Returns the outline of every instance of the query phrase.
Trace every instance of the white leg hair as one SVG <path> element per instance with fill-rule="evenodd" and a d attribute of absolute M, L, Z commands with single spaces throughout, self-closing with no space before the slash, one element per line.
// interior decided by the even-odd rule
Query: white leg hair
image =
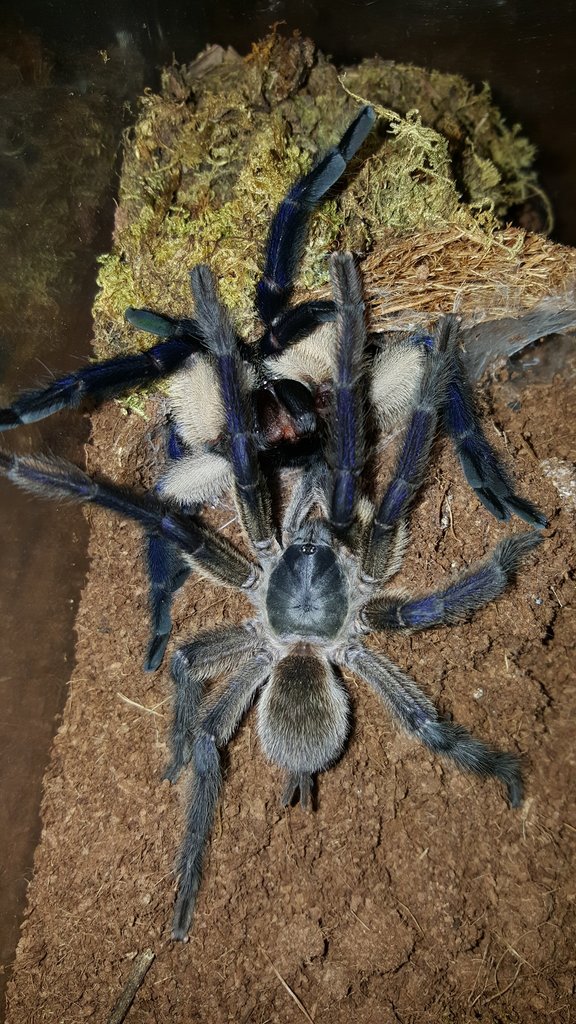
<path fill-rule="evenodd" d="M 225 413 L 222 404 L 219 381 L 216 371 L 209 357 L 202 355 L 194 355 L 187 362 L 184 368 L 173 376 L 170 383 L 169 398 L 170 405 L 181 436 L 185 443 L 192 447 L 207 442 L 214 441 L 224 432 L 226 424 Z M 245 367 L 250 384 L 254 384 L 254 375 L 251 368 Z"/>
<path fill-rule="evenodd" d="M 182 458 L 170 465 L 160 484 L 160 492 L 164 498 L 173 500 L 181 504 L 203 503 L 218 497 L 231 488 L 233 481 L 233 473 L 231 465 L 224 456 L 211 452 L 200 452 Z"/>
<path fill-rule="evenodd" d="M 273 377 L 297 380 L 304 384 L 318 384 L 331 382 L 333 378 L 333 366 L 337 337 L 334 323 L 326 323 L 319 327 L 306 338 L 287 348 L 278 357 L 266 359 L 265 368 Z"/>
<path fill-rule="evenodd" d="M 397 343 L 388 343 L 374 359 L 371 372 L 371 403 L 384 428 L 391 428 L 405 417 L 415 403 L 419 392 L 424 367 L 425 353 L 421 346 L 405 342 Z"/>

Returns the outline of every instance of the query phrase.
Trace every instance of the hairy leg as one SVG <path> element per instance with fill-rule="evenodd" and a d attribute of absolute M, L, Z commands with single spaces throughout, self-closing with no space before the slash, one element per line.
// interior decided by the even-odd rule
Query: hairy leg
<path fill-rule="evenodd" d="M 218 297 L 214 276 L 207 266 L 198 266 L 191 272 L 191 283 L 196 305 L 196 315 L 207 346 L 214 358 L 219 379 L 223 407 L 226 419 L 226 436 L 230 461 L 234 472 L 236 496 L 241 517 L 248 534 L 256 547 L 269 547 L 273 532 L 271 519 L 270 496 L 259 465 L 256 438 L 256 427 L 251 388 L 238 350 L 235 332 L 225 308 Z"/>
<path fill-rule="evenodd" d="M 499 596 L 509 584 L 526 555 L 542 541 L 540 533 L 533 531 L 509 537 L 498 543 L 491 556 L 459 574 L 449 586 L 417 598 L 401 597 L 393 595 L 378 597 L 369 602 L 362 611 L 360 620 L 372 630 L 418 630 L 459 622 Z"/>
<path fill-rule="evenodd" d="M 289 324 L 294 333 L 302 333 L 302 321 L 309 320 L 308 331 L 317 315 L 316 324 L 330 314 L 330 309 L 316 309 L 310 304 L 304 304 L 299 313 L 289 314 L 277 337 L 276 324 L 285 310 L 292 291 L 294 277 L 306 238 L 309 217 L 341 175 L 373 127 L 376 117 L 371 107 L 362 108 L 341 139 L 311 171 L 296 182 L 277 210 L 272 222 L 268 238 L 266 260 L 263 275 L 257 286 L 256 307 L 267 330 L 260 342 L 262 355 L 267 355 L 279 351 L 288 343 L 290 336 Z"/>
<path fill-rule="evenodd" d="M 149 583 L 149 598 L 151 635 L 144 664 L 145 671 L 152 672 L 157 670 L 161 665 L 172 627 L 171 607 L 174 594 L 183 584 L 191 572 L 190 567 L 182 557 L 178 547 L 154 533 L 147 536 L 146 552 Z"/>
<path fill-rule="evenodd" d="M 251 625 L 245 624 L 241 626 L 206 631 L 176 651 L 172 659 L 171 670 L 175 686 L 174 715 L 171 738 L 172 756 L 164 776 L 174 782 L 191 758 L 193 735 L 198 721 L 200 705 L 204 694 L 204 683 L 211 678 L 234 671 L 248 660 L 254 658 L 263 647 Z"/>
<path fill-rule="evenodd" d="M 369 540 L 363 563 L 363 571 L 367 576 L 384 581 L 399 568 L 397 553 L 399 537 L 409 510 L 423 482 L 428 466 L 431 447 L 436 431 L 439 413 L 444 402 L 451 364 L 451 354 L 456 343 L 457 325 L 455 318 L 445 317 L 438 325 L 434 347 L 427 351 L 417 402 L 414 409 L 404 437 L 392 479 L 375 515 Z"/>
<path fill-rule="evenodd" d="M 376 692 L 390 712 L 406 731 L 417 738 L 433 751 L 453 760 L 459 768 L 483 776 L 495 777 L 506 786 L 509 803 L 513 808 L 521 805 L 523 792 L 520 762 L 518 758 L 512 754 L 500 751 L 475 738 L 463 727 L 449 721 L 442 720 L 433 704 L 419 688 L 417 684 L 386 658 L 374 655 L 361 644 L 357 644 L 345 652 L 341 662 L 363 679 Z"/>
<path fill-rule="evenodd" d="M 334 254 L 331 260 L 330 270 L 337 314 L 338 342 L 337 346 L 332 413 L 331 447 L 326 456 L 332 469 L 332 485 L 330 521 L 338 536 L 346 536 L 355 517 L 358 485 L 358 479 L 364 466 L 364 423 L 365 415 L 363 369 L 366 343 L 365 311 L 360 274 L 350 253 Z"/>
<path fill-rule="evenodd" d="M 175 544 L 212 577 L 224 584 L 240 588 L 250 586 L 255 579 L 256 567 L 223 538 L 194 518 L 177 515 L 171 506 L 149 492 L 142 495 L 121 486 L 95 480 L 72 464 L 58 458 L 39 456 L 16 456 L 0 451 L 0 472 L 4 472 L 13 483 L 34 494 L 58 500 L 65 498 L 76 502 L 97 504 L 125 518 L 134 520 L 144 527 L 149 534 L 154 533 Z"/>
<path fill-rule="evenodd" d="M 185 835 L 179 859 L 178 870 L 179 880 L 173 926 L 173 938 L 185 941 L 192 917 L 196 896 L 200 883 L 205 846 L 212 826 L 221 781 L 220 760 L 217 748 L 228 742 L 253 698 L 256 691 L 270 673 L 270 658 L 265 654 L 259 654 L 246 663 L 234 676 L 214 706 L 207 711 L 197 726 L 191 752 L 194 775 L 189 796 Z"/>
<path fill-rule="evenodd" d="M 547 524 L 546 518 L 534 504 L 515 493 L 513 484 L 501 461 L 489 443 L 484 433 L 476 410 L 473 393 L 461 360 L 457 352 L 452 353 L 452 371 L 443 412 L 443 423 L 446 433 L 451 437 L 467 480 L 483 504 L 497 519 L 508 520 L 513 513 L 536 528 L 544 528 Z"/>
<path fill-rule="evenodd" d="M 169 375 L 182 366 L 188 357 L 200 348 L 200 334 L 197 339 L 172 337 L 141 354 L 122 356 L 97 364 L 85 367 L 54 382 L 47 387 L 25 392 L 17 398 L 9 408 L 0 410 L 0 430 L 5 430 L 42 419 L 64 408 L 76 408 L 86 397 L 98 401 L 121 395 L 133 389 L 153 382 Z"/>

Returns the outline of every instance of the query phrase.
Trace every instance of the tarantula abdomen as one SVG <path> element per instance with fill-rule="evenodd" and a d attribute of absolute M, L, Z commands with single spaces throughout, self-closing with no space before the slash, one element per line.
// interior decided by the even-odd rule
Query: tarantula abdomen
<path fill-rule="evenodd" d="M 317 656 L 311 646 L 300 644 L 292 652 L 278 663 L 268 684 L 262 693 L 258 709 L 258 730 L 264 751 L 271 761 L 283 768 L 291 775 L 313 774 L 330 766 L 341 754 L 349 730 L 349 704 L 346 690 L 327 661 Z"/>

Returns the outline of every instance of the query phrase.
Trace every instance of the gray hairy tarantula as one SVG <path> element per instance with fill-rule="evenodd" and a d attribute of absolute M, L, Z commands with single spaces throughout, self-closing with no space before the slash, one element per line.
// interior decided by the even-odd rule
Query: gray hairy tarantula
<path fill-rule="evenodd" d="M 308 217 L 354 155 L 375 120 L 371 108 L 364 108 L 336 147 L 293 187 L 272 221 L 265 268 L 255 301 L 265 330 L 255 347 L 239 341 L 208 266 L 197 266 L 191 273 L 195 320 L 178 321 L 145 311 L 129 311 L 133 321 L 166 339 L 142 356 L 122 357 L 69 376 L 41 392 L 29 392 L 0 414 L 0 427 L 9 428 L 74 404 L 84 395 L 108 396 L 154 377 L 173 373 L 169 469 L 154 492 L 141 495 L 107 482 L 97 482 L 69 463 L 51 457 L 0 455 L 0 468 L 18 485 L 42 495 L 96 503 L 140 523 L 147 533 L 153 631 L 146 667 L 157 668 L 169 636 L 171 598 L 192 567 L 248 595 L 255 612 L 248 623 L 204 632 L 176 651 L 171 664 L 176 696 L 167 777 L 173 781 L 190 764 L 193 777 L 178 871 L 179 883 L 173 929 L 175 939 L 187 937 L 221 782 L 219 749 L 227 744 L 258 693 L 258 734 L 267 757 L 286 772 L 284 802 L 309 804 L 313 778 L 340 758 L 350 728 L 349 700 L 339 670 L 348 669 L 367 682 L 403 728 L 462 769 L 502 781 L 512 807 L 522 802 L 520 760 L 477 740 L 462 727 L 442 718 L 415 682 L 384 656 L 373 654 L 363 642 L 365 633 L 432 628 L 458 622 L 500 595 L 527 554 L 541 541 L 538 529 L 504 538 L 489 556 L 433 592 L 414 598 L 387 588 L 402 565 L 410 509 L 425 478 L 434 437 L 440 428 L 452 439 L 468 481 L 491 513 L 504 520 L 514 513 L 539 529 L 546 521 L 533 504 L 515 495 L 510 479 L 482 433 L 457 349 L 458 326 L 454 317 L 441 319 L 433 335 L 381 347 L 367 336 L 360 275 L 351 253 L 334 254 L 330 262 L 333 302 L 288 304 Z M 390 483 L 374 501 L 365 469 L 371 431 L 398 419 L 406 425 Z M 201 503 L 231 486 L 253 557 L 246 557 L 201 520 Z M 298 477 L 277 529 L 270 493 L 284 465 L 296 467 Z M 215 699 L 205 693 L 207 681 L 223 674 L 227 683 Z M 286 438 L 298 448 L 298 458 L 280 453 Z"/>

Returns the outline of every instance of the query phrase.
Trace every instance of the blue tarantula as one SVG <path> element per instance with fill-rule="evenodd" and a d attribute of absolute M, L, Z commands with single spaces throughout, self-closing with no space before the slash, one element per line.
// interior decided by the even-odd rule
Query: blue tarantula
<path fill-rule="evenodd" d="M 457 349 L 458 326 L 454 316 L 441 319 L 433 334 L 383 347 L 367 335 L 360 275 L 351 253 L 334 254 L 330 266 L 333 301 L 289 304 L 309 215 L 342 173 L 372 127 L 375 113 L 365 106 L 334 148 L 291 189 L 272 220 L 263 277 L 257 287 L 256 306 L 265 331 L 253 347 L 239 339 L 208 266 L 191 270 L 195 318 L 176 320 L 147 311 L 128 311 L 132 321 L 166 338 L 143 355 L 127 356 L 81 370 L 44 390 L 25 394 L 0 414 L 4 429 L 37 419 L 89 396 L 102 399 L 171 373 L 172 422 L 169 440 L 170 466 L 154 492 L 141 495 L 108 482 L 98 482 L 70 464 L 52 457 L 0 455 L 0 468 L 18 485 L 40 495 L 96 503 L 137 522 L 147 531 L 153 631 L 146 667 L 159 666 L 169 636 L 171 597 L 193 567 L 224 585 L 244 591 L 254 606 L 254 616 L 243 625 L 207 631 L 176 651 L 171 662 L 176 702 L 167 777 L 173 781 L 191 763 L 194 775 L 181 854 L 173 936 L 184 940 L 189 929 L 220 785 L 219 748 L 227 743 L 259 690 L 258 730 L 265 753 L 286 772 L 285 802 L 309 803 L 314 775 L 333 764 L 343 750 L 349 727 L 349 704 L 338 670 L 348 668 L 372 687 L 398 722 L 435 752 L 452 759 L 460 768 L 502 781 L 512 807 L 522 802 L 521 768 L 516 756 L 491 748 L 454 723 L 443 720 L 416 683 L 386 658 L 372 654 L 362 641 L 363 633 L 431 628 L 459 621 L 501 594 L 526 555 L 538 544 L 545 519 L 535 506 L 514 494 L 513 484 L 483 434 Z M 440 590 L 418 597 L 401 596 L 386 586 L 402 565 L 409 513 L 426 474 L 433 440 L 440 427 L 451 437 L 467 478 L 482 502 L 501 520 L 515 513 L 537 529 L 502 540 L 488 558 L 458 575 Z M 399 419 L 407 424 L 390 483 L 378 500 L 369 493 L 365 469 L 370 432 Z M 229 488 L 233 491 L 240 520 L 253 552 L 249 559 L 202 521 L 201 504 Z M 299 466 L 299 477 L 277 526 L 271 497 L 281 466 Z M 222 674 L 229 678 L 217 699 L 205 696 L 205 683 Z"/>

